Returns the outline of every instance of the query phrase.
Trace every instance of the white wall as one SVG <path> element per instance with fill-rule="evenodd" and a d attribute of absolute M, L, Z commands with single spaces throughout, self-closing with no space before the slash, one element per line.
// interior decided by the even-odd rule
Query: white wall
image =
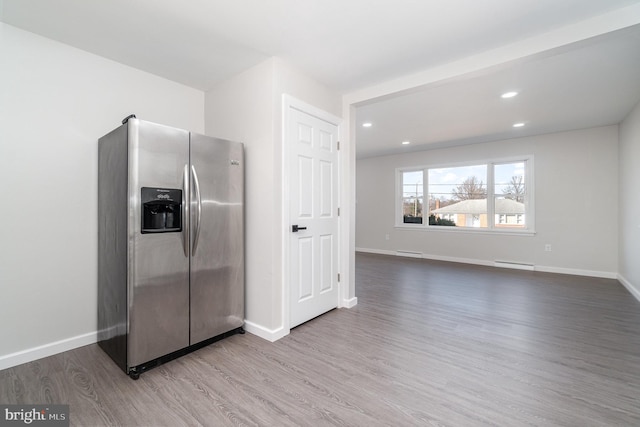
<path fill-rule="evenodd" d="M 462 260 L 490 264 L 495 260 L 529 263 L 542 270 L 615 277 L 617 271 L 618 231 L 618 126 L 604 127 L 480 144 L 357 160 L 357 204 L 356 247 L 362 250 L 371 250 L 385 253 L 400 250 L 418 251 L 429 257 Z M 534 154 L 535 174 L 535 236 L 513 236 L 447 232 L 438 230 L 420 231 L 395 228 L 395 168 L 408 166 L 437 165 L 459 162 L 509 157 Z M 544 244 L 552 244 L 552 252 L 544 252 Z M 390 239 L 385 241 L 385 234 L 389 234 Z"/>
<path fill-rule="evenodd" d="M 638 187 L 640 180 L 640 104 L 639 102 L 620 126 L 619 166 L 620 206 L 619 229 L 620 248 L 619 246 L 619 279 L 640 301 L 640 191 Z"/>
<path fill-rule="evenodd" d="M 288 333 L 288 329 L 284 322 L 283 290 L 282 198 L 282 94 L 285 93 L 340 117 L 340 96 L 307 77 L 278 58 L 271 58 L 219 85 L 205 94 L 205 128 L 208 135 L 241 141 L 245 144 L 246 210 L 246 327 L 248 331 L 259 335 L 267 339 L 274 340 Z"/>
<path fill-rule="evenodd" d="M 121 119 L 133 112 L 139 118 L 204 133 L 204 93 L 158 77 L 0 23 L 0 176 L 3 183 L 2 197 L 6 202 L 0 214 L 0 368 L 95 341 L 97 320 L 97 139 L 120 124 Z M 40 345 L 46 347 L 29 352 Z"/>
<path fill-rule="evenodd" d="M 272 246 L 276 238 L 274 227 L 276 220 L 276 208 L 272 201 L 275 191 L 275 180 L 272 160 L 275 156 L 273 96 L 274 91 L 273 74 L 273 61 L 268 60 L 219 85 L 205 94 L 205 133 L 210 135 L 243 142 L 245 146 L 245 180 L 246 269 L 246 296 L 245 319 L 269 329 L 275 329 L 277 325 L 277 313 L 281 311 L 281 304 L 274 294 L 274 275 L 277 269 L 277 261 Z"/>

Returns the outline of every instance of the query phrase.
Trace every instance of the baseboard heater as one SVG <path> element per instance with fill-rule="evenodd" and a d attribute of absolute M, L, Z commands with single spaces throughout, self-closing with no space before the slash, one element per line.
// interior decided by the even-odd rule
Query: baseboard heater
<path fill-rule="evenodd" d="M 396 256 L 410 257 L 415 258 L 421 258 L 423 257 L 421 252 L 408 251 L 404 250 L 397 250 L 396 252 Z"/>
<path fill-rule="evenodd" d="M 507 261 L 494 261 L 494 265 L 495 267 L 515 269 L 522 270 L 530 271 L 534 271 L 534 265 L 532 264 L 523 263 Z"/>

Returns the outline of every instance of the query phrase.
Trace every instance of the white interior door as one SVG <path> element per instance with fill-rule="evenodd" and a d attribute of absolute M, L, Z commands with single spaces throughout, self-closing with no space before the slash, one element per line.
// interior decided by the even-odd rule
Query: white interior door
<path fill-rule="evenodd" d="M 339 242 L 338 203 L 338 126 L 291 107 L 290 108 L 288 131 L 289 135 L 290 219 L 291 223 L 288 231 L 290 235 L 290 328 L 294 327 L 328 311 L 338 306 L 339 289 L 338 284 L 338 246 Z"/>

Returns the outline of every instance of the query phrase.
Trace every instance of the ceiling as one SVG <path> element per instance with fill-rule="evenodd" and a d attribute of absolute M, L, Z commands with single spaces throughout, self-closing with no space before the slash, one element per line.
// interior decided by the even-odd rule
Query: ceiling
<path fill-rule="evenodd" d="M 339 93 L 348 93 L 505 46 L 632 5 L 639 4 L 640 0 L 462 0 L 246 0 L 25 0 L 0 0 L 0 21 L 201 90 L 207 90 L 226 79 L 270 57 L 278 56 Z M 372 121 L 372 128 L 357 128 L 357 154 L 362 157 L 455 144 L 468 143 L 619 122 L 640 97 L 639 79 L 640 71 L 640 38 L 635 28 L 576 44 L 574 49 L 563 49 L 464 77 L 441 82 L 397 96 L 386 97 L 383 101 L 366 103 L 357 107 L 357 121 Z M 507 101 L 499 98 L 500 92 L 519 89 L 520 95 Z M 524 121 L 526 126 L 515 131 L 509 128 L 514 121 Z M 410 146 L 398 146 L 405 139 L 412 141 Z"/>
<path fill-rule="evenodd" d="M 357 157 L 361 158 L 459 145 L 484 142 L 615 124 L 620 123 L 640 100 L 640 24 L 629 28 L 611 33 L 491 69 L 432 85 L 378 102 L 367 103 L 356 109 L 356 124 Z M 509 91 L 517 91 L 519 95 L 504 100 L 501 95 Z M 513 128 L 515 123 L 523 123 L 523 127 Z M 362 123 L 371 123 L 371 127 L 363 128 Z M 402 141 L 409 141 L 410 145 L 402 145 Z"/>

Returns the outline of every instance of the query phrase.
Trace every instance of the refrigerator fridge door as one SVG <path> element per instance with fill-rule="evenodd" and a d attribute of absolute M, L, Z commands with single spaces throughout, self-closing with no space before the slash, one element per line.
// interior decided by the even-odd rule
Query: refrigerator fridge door
<path fill-rule="evenodd" d="M 128 121 L 129 150 L 129 182 L 128 255 L 129 259 L 128 296 L 129 311 L 128 328 L 127 363 L 130 368 L 189 346 L 189 262 L 187 242 L 188 231 L 186 198 L 189 190 L 188 168 L 189 162 L 189 132 L 182 130 L 133 119 Z M 143 203 L 147 203 L 146 219 Z"/>
<path fill-rule="evenodd" d="M 191 140 L 191 224 L 191 345 L 243 326 L 244 318 L 244 290 L 243 177 L 243 148 L 242 144 L 191 133 Z"/>

